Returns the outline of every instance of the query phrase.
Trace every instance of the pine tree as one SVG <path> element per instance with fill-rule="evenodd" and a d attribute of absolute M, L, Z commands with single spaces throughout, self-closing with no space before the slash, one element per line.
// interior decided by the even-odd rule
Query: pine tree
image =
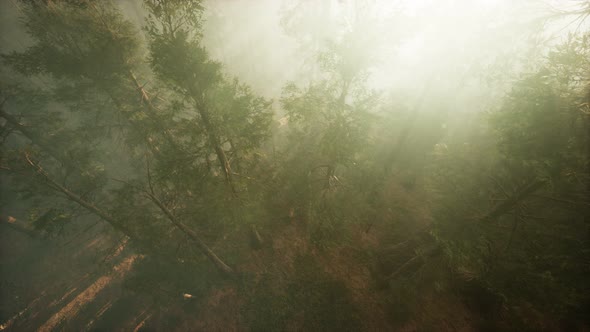
<path fill-rule="evenodd" d="M 24 52 L 5 55 L 3 59 L 25 79 L 44 79 L 47 83 L 43 89 L 45 109 L 55 107 L 58 111 L 48 114 L 51 122 L 42 122 L 27 105 L 15 105 L 16 112 L 3 111 L 2 115 L 15 131 L 19 131 L 41 150 L 40 154 L 25 153 L 28 166 L 37 173 L 46 185 L 114 226 L 139 243 L 150 252 L 161 250 L 170 253 L 174 250 L 171 242 L 163 234 L 175 237 L 177 233 L 168 231 L 170 223 L 193 242 L 222 272 L 232 272 L 231 268 L 214 254 L 194 231 L 176 217 L 170 206 L 173 202 L 170 198 L 179 196 L 182 189 L 168 186 L 159 178 L 151 175 L 163 172 L 158 168 L 170 155 L 190 152 L 183 149 L 183 137 L 174 124 L 173 108 L 161 108 L 138 80 L 135 73 L 144 72 L 139 56 L 141 47 L 137 30 L 125 20 L 111 3 L 88 3 L 82 6 L 65 2 L 32 4 L 25 10 L 25 24 L 35 43 Z M 89 173 L 88 167 L 102 175 L 98 184 L 91 188 L 94 200 L 109 208 L 101 208 L 87 200 L 89 183 L 69 183 L 65 186 L 51 174 L 73 169 L 83 176 Z M 46 138 L 56 136 L 62 140 L 48 144 Z M 33 91 L 20 91 L 17 95 L 35 95 Z M 22 113 L 19 120 L 12 112 Z M 88 159 L 76 158 L 79 153 Z M 113 166 L 111 158 L 118 158 Z M 18 154 L 18 147 L 13 151 Z"/>

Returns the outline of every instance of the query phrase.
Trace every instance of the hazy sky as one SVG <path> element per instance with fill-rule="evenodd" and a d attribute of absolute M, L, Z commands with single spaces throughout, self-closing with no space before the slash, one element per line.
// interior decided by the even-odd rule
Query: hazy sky
<path fill-rule="evenodd" d="M 472 75 L 499 61 L 514 60 L 523 55 L 533 41 L 530 37 L 542 27 L 541 17 L 547 17 L 551 6 L 565 8 L 577 1 L 491 0 L 327 0 L 323 1 L 307 0 L 211 0 L 205 3 L 208 9 L 205 41 L 214 57 L 225 63 L 227 70 L 249 83 L 258 91 L 269 97 L 279 97 L 282 86 L 289 80 L 304 81 L 311 76 L 301 67 L 313 60 L 313 51 L 330 39 L 337 39 L 340 33 L 368 24 L 374 24 L 372 32 L 380 41 L 361 51 L 372 54 L 377 60 L 371 77 L 375 88 L 419 88 L 427 80 L 444 78 L 451 85 L 464 83 L 466 75 Z M 286 19 L 293 23 L 287 32 L 281 22 Z M 562 35 L 576 27 L 570 26 L 558 32 Z"/>
<path fill-rule="evenodd" d="M 372 69 L 371 83 L 374 88 L 389 90 L 393 89 L 418 90 L 429 80 L 443 80 L 446 88 L 462 85 L 492 65 L 502 61 L 516 62 L 529 47 L 533 33 L 541 30 L 542 22 L 536 18 L 547 16 L 550 8 L 567 8 L 581 2 L 574 0 L 382 0 L 206 0 L 205 44 L 213 57 L 223 62 L 228 73 L 237 76 L 266 97 L 278 98 L 285 83 L 289 81 L 305 82 L 313 77 L 315 55 L 331 40 L 336 40 L 347 31 L 359 30 L 358 39 L 368 39 L 358 51 L 375 59 L 375 65 Z M 19 26 L 17 0 L 0 1 L 0 52 L 25 47 L 26 39 Z M 115 0 L 129 18 L 138 24 L 142 22 L 143 10 L 140 0 Z M 547 30 L 555 34 L 562 35 L 577 28 L 577 23 L 569 24 L 565 17 Z"/>

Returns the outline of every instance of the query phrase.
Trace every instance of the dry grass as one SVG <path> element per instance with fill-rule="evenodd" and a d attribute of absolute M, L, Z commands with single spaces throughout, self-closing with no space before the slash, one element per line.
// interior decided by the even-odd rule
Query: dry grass
<path fill-rule="evenodd" d="M 141 259 L 141 256 L 135 255 L 131 255 L 115 266 L 112 272 L 99 278 L 56 313 L 52 315 L 50 319 L 40 326 L 37 331 L 42 332 L 54 330 L 56 326 L 76 316 L 82 307 L 93 301 L 96 296 L 115 279 L 120 279 L 131 270 L 133 264 L 137 259 Z"/>
<path fill-rule="evenodd" d="M 238 297 L 236 289 L 230 285 L 225 287 L 212 291 L 202 307 L 195 322 L 187 321 L 177 330 L 182 331 L 196 330 L 199 331 L 238 331 L 242 330 L 239 320 L 239 312 L 241 300 Z"/>

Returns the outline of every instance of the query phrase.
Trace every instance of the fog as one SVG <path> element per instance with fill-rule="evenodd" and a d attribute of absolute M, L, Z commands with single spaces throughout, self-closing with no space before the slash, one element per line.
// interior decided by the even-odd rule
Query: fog
<path fill-rule="evenodd" d="M 397 89 L 404 93 L 420 90 L 428 81 L 443 80 L 436 88 L 451 88 L 468 83 L 480 84 L 482 70 L 498 68 L 501 74 L 503 66 L 524 68 L 523 58 L 530 59 L 523 52 L 537 51 L 540 58 L 548 46 L 558 42 L 570 32 L 584 28 L 587 22 L 571 22 L 575 17 L 548 21 L 551 16 L 579 5 L 579 1 L 505 1 L 501 0 L 455 1 L 323 1 L 319 3 L 311 1 L 210 1 L 207 5 L 204 41 L 213 57 L 223 62 L 228 72 L 239 77 L 268 97 L 275 98 L 280 96 L 282 86 L 289 81 L 305 81 L 313 77 L 318 53 L 347 32 L 357 33 L 359 38 L 351 48 L 361 56 L 376 60 L 371 67 L 371 87 L 382 90 Z M 540 42 L 536 50 L 530 50 L 530 46 Z"/>
<path fill-rule="evenodd" d="M 499 78 L 509 69 L 528 70 L 527 65 L 533 66 L 528 53 L 533 52 L 540 58 L 548 48 L 562 40 L 569 33 L 585 29 L 589 23 L 576 16 L 552 18 L 560 13 L 578 10 L 585 3 L 580 0 L 525 0 L 521 1 L 499 0 L 388 1 L 384 0 L 328 0 L 319 2 L 286 0 L 277 1 L 269 0 L 208 0 L 205 5 L 203 41 L 212 57 L 222 62 L 227 73 L 239 78 L 268 98 L 279 98 L 284 84 L 290 81 L 303 82 L 310 80 L 317 71 L 317 57 L 330 43 L 341 39 L 343 34 L 354 32 L 358 37 L 350 47 L 360 56 L 373 60 L 370 70 L 372 87 L 383 91 L 398 90 L 402 93 L 417 93 L 427 82 L 444 80 L 436 87 L 452 89 L 457 86 L 480 85 L 486 78 L 482 77 L 482 71 Z M 23 49 L 27 44 L 27 37 L 18 23 L 21 4 L 13 0 L 3 2 L 1 23 L 2 39 L 1 50 L 6 51 Z M 122 0 L 114 2 L 140 28 L 147 13 L 139 0 Z"/>
<path fill-rule="evenodd" d="M 0 331 L 142 330 L 178 331 L 586 331 L 590 326 L 589 250 L 590 237 L 590 1 L 584 0 L 0 0 Z"/>

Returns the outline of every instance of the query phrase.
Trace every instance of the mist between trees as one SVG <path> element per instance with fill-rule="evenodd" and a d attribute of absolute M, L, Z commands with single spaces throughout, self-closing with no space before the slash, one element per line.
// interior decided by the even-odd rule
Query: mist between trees
<path fill-rule="evenodd" d="M 111 1 L 73 0 L 13 1 L 3 3 L 0 97 L 2 252 L 2 329 L 78 330 L 83 329 L 230 330 L 384 330 L 418 331 L 449 330 L 583 330 L 589 328 L 590 180 L 590 3 L 586 1 L 539 2 L 483 1 L 216 1 L 182 0 Z M 40 295 L 28 288 L 34 281 L 49 285 L 65 278 L 78 297 L 55 307 L 36 304 L 71 295 L 63 290 Z M 72 271 L 92 271 L 107 266 L 113 269 L 85 289 Z M 43 261 L 59 261 L 55 273 L 42 278 L 30 271 L 44 271 Z M 103 290 L 118 282 L 125 295 Z M 24 251 L 32 261 L 7 258 Z"/>

